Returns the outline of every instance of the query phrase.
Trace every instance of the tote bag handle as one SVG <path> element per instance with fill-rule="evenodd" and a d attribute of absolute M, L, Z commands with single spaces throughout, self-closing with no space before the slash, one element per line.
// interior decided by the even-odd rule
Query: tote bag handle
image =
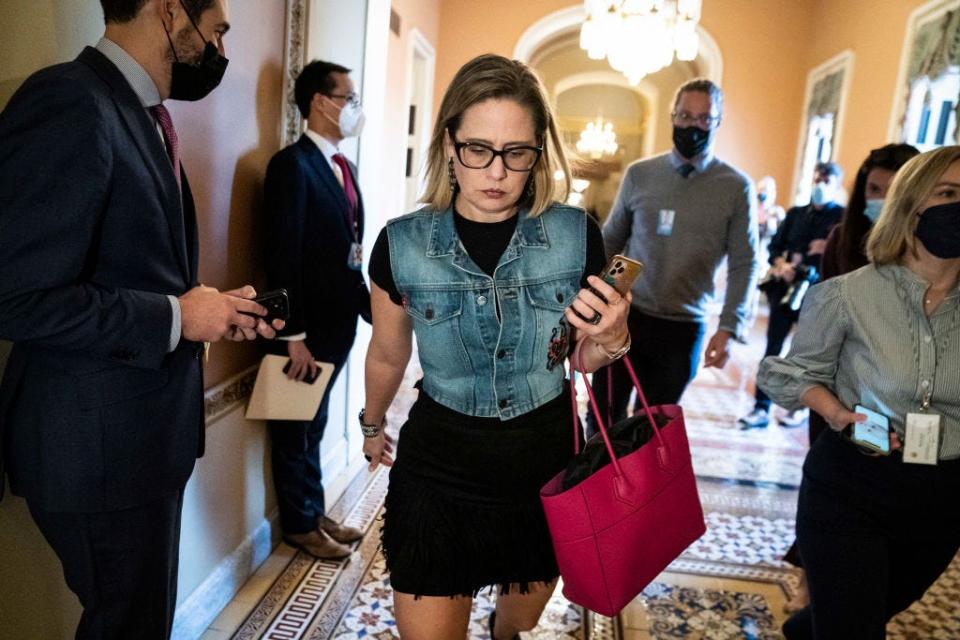
<path fill-rule="evenodd" d="M 587 390 L 592 411 L 611 460 L 618 482 L 622 482 L 625 477 L 614 451 L 593 390 L 584 373 L 582 350 L 585 340 L 580 340 L 571 359 L 570 385 L 571 393 L 575 455 L 580 453 L 579 439 L 580 423 L 579 418 L 575 380 L 577 371 L 582 375 Z M 648 419 L 658 443 L 658 458 L 662 466 L 666 466 L 669 461 L 669 448 L 662 435 L 655 421 L 653 412 L 648 403 L 632 364 L 628 358 L 624 357 L 622 361 L 626 368 Z"/>

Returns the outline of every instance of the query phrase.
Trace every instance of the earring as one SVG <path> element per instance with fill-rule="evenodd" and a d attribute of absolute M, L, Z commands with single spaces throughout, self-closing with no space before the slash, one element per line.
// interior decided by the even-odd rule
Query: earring
<path fill-rule="evenodd" d="M 458 183 L 456 177 L 452 157 L 448 161 L 448 176 L 450 187 L 452 191 L 456 191 L 458 187 Z"/>
<path fill-rule="evenodd" d="M 532 175 L 527 181 L 524 193 L 524 198 L 529 200 L 534 197 L 535 189 L 534 179 Z"/>

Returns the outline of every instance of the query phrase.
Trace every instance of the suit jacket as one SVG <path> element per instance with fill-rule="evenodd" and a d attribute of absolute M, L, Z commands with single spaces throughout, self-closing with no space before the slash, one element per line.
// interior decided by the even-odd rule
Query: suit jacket
<path fill-rule="evenodd" d="M 315 357 L 323 359 L 343 358 L 353 344 L 358 314 L 369 318 L 370 301 L 369 293 L 361 271 L 348 268 L 348 258 L 354 237 L 348 217 L 348 204 L 345 193 L 322 152 L 307 136 L 303 135 L 298 141 L 275 154 L 268 166 L 265 182 L 265 248 L 264 259 L 269 289 L 286 288 L 290 297 L 291 315 L 281 335 L 293 335 L 307 331 L 307 345 Z M 359 238 L 363 237 L 363 202 L 357 185 L 359 202 L 358 212 Z M 286 354 L 286 344 L 278 340 L 268 348 L 273 352 Z M 349 168 L 357 186 L 356 168 L 351 164 Z"/>
<path fill-rule="evenodd" d="M 203 447 L 202 346 L 184 341 L 168 354 L 172 313 L 167 295 L 181 295 L 196 282 L 198 246 L 193 200 L 184 174 L 182 197 L 157 128 L 120 72 L 100 51 L 87 47 L 75 61 L 40 70 L 23 84 L 0 116 L 0 337 L 14 342 L 0 390 L 0 444 L 13 491 L 49 510 L 106 511 L 140 505 L 184 486 Z"/>

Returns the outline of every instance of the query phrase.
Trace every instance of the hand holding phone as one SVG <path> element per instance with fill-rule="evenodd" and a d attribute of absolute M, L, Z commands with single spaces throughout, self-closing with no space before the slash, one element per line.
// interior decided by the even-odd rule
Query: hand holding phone
<path fill-rule="evenodd" d="M 891 445 L 889 421 L 889 417 L 858 404 L 854 408 L 854 412 L 867 416 L 867 420 L 863 422 L 854 422 L 851 437 L 853 442 L 873 452 L 883 455 L 889 455 L 891 451 Z"/>
<path fill-rule="evenodd" d="M 644 264 L 620 254 L 615 254 L 608 262 L 599 276 L 602 279 L 624 296 L 631 290 L 633 283 L 644 269 Z"/>
<path fill-rule="evenodd" d="M 252 300 L 264 307 L 267 311 L 266 316 L 255 316 L 255 314 L 249 314 L 263 319 L 268 324 L 272 323 L 274 319 L 278 319 L 286 321 L 289 317 L 289 298 L 286 289 L 281 288 L 260 295 Z"/>

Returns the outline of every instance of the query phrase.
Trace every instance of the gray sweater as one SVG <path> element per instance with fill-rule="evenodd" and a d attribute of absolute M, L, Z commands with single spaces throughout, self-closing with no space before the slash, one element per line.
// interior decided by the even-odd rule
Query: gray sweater
<path fill-rule="evenodd" d="M 714 296 L 714 276 L 724 257 L 728 258 L 727 289 L 719 326 L 742 340 L 745 332 L 749 297 L 758 273 L 757 242 L 754 189 L 750 179 L 737 169 L 713 157 L 699 161 L 698 169 L 685 178 L 678 173 L 676 156 L 669 153 L 632 163 L 627 170 L 612 211 L 602 230 L 607 254 L 621 253 L 644 262 L 647 268 L 633 287 L 633 307 L 646 314 L 671 320 L 704 321 L 708 303 Z"/>

